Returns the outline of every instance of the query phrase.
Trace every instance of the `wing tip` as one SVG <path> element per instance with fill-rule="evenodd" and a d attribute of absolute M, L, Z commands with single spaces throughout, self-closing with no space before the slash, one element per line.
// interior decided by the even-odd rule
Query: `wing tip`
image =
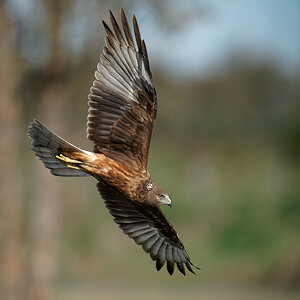
<path fill-rule="evenodd" d="M 184 264 L 182 263 L 176 263 L 178 270 L 185 276 L 186 276 L 185 267 L 184 269 Z"/>
<path fill-rule="evenodd" d="M 200 271 L 202 270 L 200 269 L 202 268 L 198 267 L 192 263 L 190 259 L 189 258 L 189 263 L 196 269 Z"/>
<path fill-rule="evenodd" d="M 167 264 L 167 270 L 170 276 L 172 276 L 174 272 L 174 262 L 168 261 Z"/>
<path fill-rule="evenodd" d="M 158 259 L 156 261 L 156 267 L 157 271 L 160 271 L 163 266 L 165 263 L 165 261 L 162 261 Z"/>
<path fill-rule="evenodd" d="M 177 269 L 185 276 L 186 276 L 186 272 L 184 266 L 185 265 L 188 270 L 196 276 L 198 276 L 197 275 L 193 269 L 194 268 L 200 271 L 201 269 L 193 264 L 189 259 L 186 263 L 176 263 Z M 156 260 L 156 270 L 159 271 L 161 270 L 165 263 L 166 263 L 167 270 L 170 276 L 172 276 L 174 272 L 175 262 L 173 261 L 163 261 L 158 258 L 154 260 Z"/>
<path fill-rule="evenodd" d="M 121 18 L 126 17 L 126 16 L 125 12 L 123 8 L 120 9 L 121 17 Z"/>
<path fill-rule="evenodd" d="M 113 38 L 114 36 L 114 35 L 112 31 L 108 25 L 103 19 L 102 22 L 104 28 L 106 32 L 108 37 L 112 36 Z"/>
<path fill-rule="evenodd" d="M 141 36 L 137 20 L 135 14 L 133 14 L 133 27 L 135 35 L 136 42 L 138 47 L 139 52 L 142 52 L 142 47 Z"/>

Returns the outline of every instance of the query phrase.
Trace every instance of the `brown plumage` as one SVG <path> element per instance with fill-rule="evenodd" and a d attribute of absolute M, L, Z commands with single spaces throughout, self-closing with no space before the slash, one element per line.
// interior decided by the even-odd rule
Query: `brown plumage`
<path fill-rule="evenodd" d="M 104 28 L 107 35 L 105 40 L 106 44 L 95 74 L 95 78 L 88 97 L 89 109 L 87 128 L 87 136 L 94 144 L 94 152 L 89 152 L 72 145 L 50 131 L 35 119 L 28 128 L 28 134 L 32 139 L 32 149 L 52 174 L 60 176 L 84 176 L 91 175 L 99 181 L 97 187 L 115 221 L 123 231 L 146 251 L 156 263 L 156 267 L 159 271 L 165 263 L 169 274 L 173 274 L 175 264 L 185 276 L 185 265 L 193 274 L 192 263 L 174 228 L 160 209 L 160 205 L 165 204 L 171 206 L 171 201 L 166 193 L 154 183 L 147 170 L 148 155 L 152 131 L 157 111 L 157 101 L 156 92 L 152 82 L 152 77 L 145 42 L 141 38 L 139 28 L 135 16 L 133 16 L 133 24 L 136 46 L 123 10 L 121 12 L 123 34 L 111 11 L 110 18 L 113 30 L 103 21 Z"/>

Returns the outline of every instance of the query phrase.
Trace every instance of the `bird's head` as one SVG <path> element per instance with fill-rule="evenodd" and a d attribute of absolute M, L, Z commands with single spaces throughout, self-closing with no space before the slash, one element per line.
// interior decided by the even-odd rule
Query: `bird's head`
<path fill-rule="evenodd" d="M 172 202 L 168 195 L 168 193 L 167 195 L 164 191 L 163 193 L 159 193 L 156 195 L 159 203 L 161 204 L 159 205 L 167 205 L 171 207 L 172 207 Z"/>
<path fill-rule="evenodd" d="M 172 207 L 172 204 L 171 200 L 166 192 L 165 192 L 158 186 L 152 181 L 147 183 L 148 194 L 147 201 L 152 205 L 160 206 L 163 205 L 167 205 L 171 207 Z"/>

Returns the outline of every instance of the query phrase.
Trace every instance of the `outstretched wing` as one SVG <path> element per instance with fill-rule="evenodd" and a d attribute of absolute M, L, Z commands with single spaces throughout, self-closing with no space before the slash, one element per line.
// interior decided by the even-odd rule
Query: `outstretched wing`
<path fill-rule="evenodd" d="M 190 272 L 194 273 L 192 266 L 199 269 L 192 264 L 186 251 L 175 230 L 171 224 L 166 218 L 160 208 L 144 205 L 140 205 L 135 202 L 130 201 L 114 188 L 104 183 L 99 182 L 97 186 L 100 192 L 105 201 L 106 206 L 109 210 L 115 221 L 123 231 L 127 235 L 134 240 L 137 244 L 142 246 L 145 252 L 149 253 L 151 257 L 156 263 L 156 267 L 158 272 L 166 262 L 168 273 L 172 275 L 174 271 L 174 266 L 176 265 L 180 272 L 185 275 L 185 265 Z"/>
<path fill-rule="evenodd" d="M 94 142 L 94 151 L 102 153 L 113 159 L 128 163 L 138 168 L 146 169 L 150 142 L 152 130 L 156 114 L 157 103 L 155 90 L 153 86 L 146 47 L 144 42 L 141 38 L 137 22 L 135 16 L 133 16 L 133 24 L 137 48 L 137 50 L 124 12 L 122 9 L 121 14 L 123 29 L 126 39 L 126 41 L 112 13 L 110 11 L 110 17 L 114 33 L 103 20 L 103 24 L 107 34 L 106 39 L 106 46 L 102 54 L 95 73 L 95 79 L 90 90 L 89 99 L 89 111 L 87 127 L 87 137 Z"/>

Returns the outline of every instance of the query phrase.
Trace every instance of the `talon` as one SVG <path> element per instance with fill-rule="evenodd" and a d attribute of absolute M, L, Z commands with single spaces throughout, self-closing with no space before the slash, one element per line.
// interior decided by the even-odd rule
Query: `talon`
<path fill-rule="evenodd" d="M 72 169 L 81 170 L 80 168 L 73 165 L 71 165 L 67 164 L 67 167 Z"/>
<path fill-rule="evenodd" d="M 66 163 L 77 164 L 83 163 L 80 161 L 71 159 L 61 154 L 59 155 L 60 156 L 56 155 L 56 158 Z"/>

